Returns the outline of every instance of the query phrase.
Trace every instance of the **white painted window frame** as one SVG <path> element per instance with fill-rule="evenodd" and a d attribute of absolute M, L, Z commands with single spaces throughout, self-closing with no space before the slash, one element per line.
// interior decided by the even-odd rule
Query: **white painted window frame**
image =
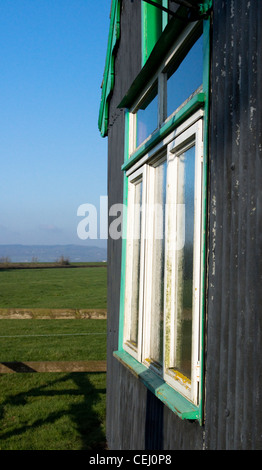
<path fill-rule="evenodd" d="M 142 320 L 143 324 L 142 353 L 141 360 L 146 366 L 151 368 L 156 374 L 163 376 L 163 368 L 158 364 L 154 362 L 150 356 L 150 342 L 151 324 L 152 318 L 151 313 L 152 283 L 153 261 L 151 254 L 153 253 L 154 235 L 155 214 L 152 209 L 154 204 L 155 196 L 155 189 L 154 185 L 155 181 L 155 170 L 161 163 L 167 160 L 166 155 L 166 147 L 163 152 L 156 152 L 156 157 L 151 158 L 148 163 L 146 163 L 148 179 L 147 190 L 147 201 L 146 208 L 147 206 L 146 219 L 146 232 L 144 266 L 144 307 Z"/>
<path fill-rule="evenodd" d="M 195 219 L 194 226 L 194 256 L 193 286 L 192 329 L 191 380 L 187 379 L 179 373 L 171 371 L 172 356 L 174 358 L 174 351 L 170 345 L 169 352 L 165 346 L 164 369 L 164 380 L 174 388 L 195 404 L 198 404 L 199 388 L 200 341 L 201 306 L 202 302 L 201 294 L 202 290 L 201 285 L 202 278 L 201 274 L 202 270 L 202 246 L 201 242 L 202 238 L 202 183 L 203 161 L 203 120 L 200 119 L 192 125 L 177 137 L 168 145 L 167 152 L 168 163 L 169 169 L 167 177 L 167 185 L 169 189 L 173 185 L 177 188 L 178 178 L 177 170 L 179 157 L 182 153 L 194 145 L 195 149 L 195 191 L 194 214 Z M 165 272 L 169 274 L 166 283 L 165 325 L 164 340 L 165 345 L 169 344 L 174 345 L 176 334 L 175 288 L 176 286 L 176 246 L 179 241 L 176 237 L 171 237 L 170 233 L 177 234 L 176 223 L 177 218 L 174 214 L 174 209 L 176 206 L 176 190 L 169 190 L 167 194 L 167 209 L 166 218 L 167 222 L 166 261 Z M 167 304 L 169 297 L 173 300 Z"/>
<path fill-rule="evenodd" d="M 201 270 L 202 250 L 201 243 L 202 219 L 201 215 L 202 209 L 202 177 L 203 155 L 203 111 L 199 110 L 164 139 L 153 149 L 149 152 L 127 172 L 128 180 L 127 240 L 126 257 L 126 284 L 125 307 L 124 348 L 129 354 L 159 375 L 173 388 L 195 404 L 198 405 L 199 383 L 200 337 L 201 303 Z M 175 249 L 176 239 L 170 236 L 170 232 L 176 233 L 175 220 L 173 210 L 176 203 L 177 161 L 182 151 L 195 144 L 195 218 L 196 222 L 194 230 L 194 303 L 192 325 L 192 361 L 191 380 L 186 380 L 181 374 L 172 372 L 168 357 L 170 356 L 167 349 L 175 334 L 175 326 L 174 322 L 175 314 L 167 300 L 169 298 L 174 299 L 175 283 Z M 153 179 L 154 165 L 160 162 L 165 154 L 167 159 L 167 190 L 166 223 L 165 287 L 164 326 L 164 355 L 163 368 L 147 360 L 150 340 L 149 318 L 150 312 L 150 275 L 152 268 L 151 260 L 145 256 L 152 239 L 152 214 L 147 210 L 154 197 Z M 142 218 L 141 235 L 140 298 L 138 336 L 138 346 L 135 350 L 128 342 L 128 323 L 131 317 L 129 296 L 131 284 L 132 249 L 129 238 L 132 232 L 132 205 L 134 198 L 134 184 L 143 177 Z"/>
<path fill-rule="evenodd" d="M 134 226 L 133 214 L 134 208 L 135 185 L 142 180 L 143 181 L 142 198 L 142 205 L 141 212 L 142 210 L 141 226 L 141 254 L 140 258 L 143 259 L 145 246 L 143 241 L 145 237 L 145 211 L 146 195 L 144 189 L 147 185 L 146 176 L 146 168 L 142 167 L 133 172 L 128 181 L 128 198 L 127 221 L 126 257 L 126 275 L 125 298 L 125 309 L 124 332 L 124 349 L 136 359 L 141 362 L 142 330 L 143 295 L 144 287 L 144 263 L 140 263 L 139 303 L 138 326 L 138 344 L 137 349 L 130 341 L 131 317 L 132 316 L 131 309 L 131 299 L 130 292 L 132 288 L 132 270 L 133 248 L 132 241 Z"/>

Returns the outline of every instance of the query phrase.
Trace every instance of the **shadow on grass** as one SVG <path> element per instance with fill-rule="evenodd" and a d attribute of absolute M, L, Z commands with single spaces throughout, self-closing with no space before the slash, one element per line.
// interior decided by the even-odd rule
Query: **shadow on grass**
<path fill-rule="evenodd" d="M 94 406 L 100 399 L 100 394 L 106 394 L 106 388 L 100 389 L 95 388 L 87 378 L 87 374 L 77 373 L 72 373 L 71 376 L 77 386 L 80 393 L 84 395 L 84 403 L 72 405 L 70 411 L 73 419 L 77 426 L 82 439 L 82 450 L 88 450 L 99 451 L 106 450 L 106 440 L 105 433 L 101 426 L 101 421 L 94 410 Z"/>
<path fill-rule="evenodd" d="M 1 404 L 0 419 L 4 419 L 5 407 L 14 407 L 14 414 L 16 407 L 23 406 L 38 398 L 40 403 L 42 399 L 53 397 L 59 399 L 66 399 L 66 396 L 70 395 L 70 405 L 65 407 L 61 406 L 57 411 L 48 411 L 44 417 L 35 418 L 32 425 L 24 419 L 14 428 L 5 432 L 1 432 L 0 438 L 2 442 L 18 438 L 21 443 L 23 440 L 23 435 L 31 431 L 32 433 L 39 428 L 59 425 L 58 421 L 66 415 L 69 417 L 72 427 L 77 430 L 78 440 L 81 439 L 81 449 L 79 445 L 77 450 L 82 450 L 101 451 L 106 450 L 106 440 L 101 416 L 99 417 L 95 409 L 96 404 L 98 404 L 102 396 L 106 394 L 106 388 L 96 388 L 89 379 L 89 376 L 97 374 L 96 372 L 89 373 L 75 372 L 61 375 L 53 380 L 46 380 L 45 383 L 22 392 L 15 394 L 11 392 Z M 62 382 L 72 381 L 77 387 L 70 389 L 61 387 Z M 20 448 L 26 449 L 26 441 Z M 41 449 L 33 449 L 36 450 L 49 450 L 44 448 L 40 445 Z M 30 375 L 25 374 L 25 382 Z M 76 400 L 71 400 L 73 396 Z M 78 399 L 80 395 L 81 400 Z"/>

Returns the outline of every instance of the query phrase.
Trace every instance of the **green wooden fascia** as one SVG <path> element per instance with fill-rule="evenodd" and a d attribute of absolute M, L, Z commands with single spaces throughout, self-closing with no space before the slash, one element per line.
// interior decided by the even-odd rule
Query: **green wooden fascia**
<path fill-rule="evenodd" d="M 212 8 L 213 4 L 213 0 L 205 0 L 204 2 L 199 4 L 198 6 L 200 15 L 206 17 L 204 16 L 208 16 Z"/>
<path fill-rule="evenodd" d="M 146 62 L 150 55 L 156 43 L 159 38 L 162 31 L 162 11 L 152 5 L 142 1 L 141 4 L 141 35 L 142 39 L 141 43 L 142 49 L 142 67 Z M 161 5 L 163 0 L 155 0 L 156 3 Z"/>
<path fill-rule="evenodd" d="M 168 23 L 168 13 L 163 11 L 162 14 L 162 31 L 164 30 Z M 166 8 L 168 8 L 168 0 L 162 0 L 162 6 Z"/>
<path fill-rule="evenodd" d="M 105 66 L 102 87 L 101 99 L 100 104 L 99 112 L 98 125 L 100 132 L 103 137 L 107 136 L 108 126 L 108 101 L 113 90 L 114 84 L 115 74 L 114 65 L 115 53 L 120 37 L 120 14 L 121 0 L 112 0 L 110 20 L 110 24 L 108 40 Z"/>

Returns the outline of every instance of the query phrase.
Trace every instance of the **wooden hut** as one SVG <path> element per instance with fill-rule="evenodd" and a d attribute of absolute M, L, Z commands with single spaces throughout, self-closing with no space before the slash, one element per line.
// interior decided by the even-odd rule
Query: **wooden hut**
<path fill-rule="evenodd" d="M 112 0 L 109 35 L 99 114 L 99 127 L 102 136 L 108 138 L 108 205 L 109 209 L 108 274 L 107 411 L 107 437 L 109 449 L 172 450 L 262 449 L 261 252 L 261 202 L 262 34 L 262 2 L 258 0 L 204 0 L 200 2 L 192 0 Z"/>

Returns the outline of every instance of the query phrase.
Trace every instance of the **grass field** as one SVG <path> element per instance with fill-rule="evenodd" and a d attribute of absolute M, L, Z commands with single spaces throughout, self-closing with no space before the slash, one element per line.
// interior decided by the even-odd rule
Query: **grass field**
<path fill-rule="evenodd" d="M 20 373 L 0 374 L 0 450 L 89 450 L 98 451 L 105 448 L 106 373 L 87 373 L 83 372 L 63 373 Z M 106 320 L 75 319 L 49 320 L 34 319 L 30 320 L 0 319 L 0 362 L 106 360 Z M 106 268 L 90 268 L 14 269 L 0 270 L 0 308 L 41 308 L 56 309 L 62 308 L 106 309 Z"/>
<path fill-rule="evenodd" d="M 105 430 L 106 374 L 96 373 L 41 373 L 29 374 L 0 374 L 0 417 L 1 421 L 0 430 L 0 450 L 94 450 L 98 451 L 105 447 Z"/>
<path fill-rule="evenodd" d="M 98 308 L 105 309 L 107 304 L 107 285 L 106 281 L 107 275 L 107 268 L 102 267 L 56 268 L 14 269 L 4 269 L 0 270 L 0 308 L 50 308 L 57 309 L 62 308 L 87 309 Z"/>
<path fill-rule="evenodd" d="M 0 320 L 0 362 L 11 362 L 15 361 L 19 362 L 34 361 L 72 361 L 95 360 L 106 360 L 106 320 L 15 320 L 11 320 Z"/>
<path fill-rule="evenodd" d="M 106 399 L 106 373 L 15 373 L 13 374 L 0 374 L 0 450 L 100 450 L 106 446 L 105 429 Z M 0 320 L 0 362 L 56 361 L 106 360 L 106 320 L 89 320 Z"/>

